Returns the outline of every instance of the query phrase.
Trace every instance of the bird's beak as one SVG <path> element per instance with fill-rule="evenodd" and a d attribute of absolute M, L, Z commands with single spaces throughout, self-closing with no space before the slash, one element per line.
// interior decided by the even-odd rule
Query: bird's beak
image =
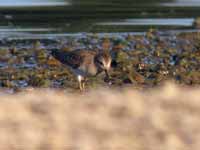
<path fill-rule="evenodd" d="M 107 69 L 105 69 L 105 73 L 107 78 L 110 78 L 110 76 Z"/>

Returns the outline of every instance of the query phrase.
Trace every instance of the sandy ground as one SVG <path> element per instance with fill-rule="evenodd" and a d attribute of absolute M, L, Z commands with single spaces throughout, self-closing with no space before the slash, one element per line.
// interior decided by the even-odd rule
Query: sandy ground
<path fill-rule="evenodd" d="M 173 84 L 166 84 L 165 86 L 155 89 L 147 91 L 136 91 L 132 89 L 115 90 L 101 89 L 80 94 L 74 94 L 45 89 L 26 92 L 13 95 L 0 95 L 0 149 L 8 150 L 15 149 L 30 150 L 34 149 L 49 150 L 129 150 L 198 150 L 200 146 L 200 88 L 183 88 L 178 87 Z"/>

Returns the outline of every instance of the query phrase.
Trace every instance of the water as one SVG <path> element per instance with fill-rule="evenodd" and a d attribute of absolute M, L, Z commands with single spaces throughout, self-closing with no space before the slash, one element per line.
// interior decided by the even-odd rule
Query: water
<path fill-rule="evenodd" d="M 62 0 L 60 1 L 44 0 L 40 1 L 42 0 L 32 0 L 26 1 L 28 0 L 8 0 L 4 1 L 1 1 L 0 3 L 0 7 L 15 7 L 13 8 L 20 7 L 28 7 L 32 6 L 30 7 L 46 6 L 54 6 L 52 7 L 58 6 L 62 6 L 69 5 L 69 2 L 63 1 Z"/>
<path fill-rule="evenodd" d="M 149 26 L 147 25 L 162 26 L 177 26 L 188 27 L 192 26 L 192 25 L 194 21 L 194 19 L 190 18 L 182 18 L 184 19 L 177 18 L 179 19 L 173 18 L 165 18 L 157 19 L 153 18 L 151 19 L 145 18 L 147 19 L 125 19 L 121 21 L 103 22 L 97 23 L 96 25 L 112 26 L 116 25 L 120 26 L 122 25 L 127 26 L 131 26 L 129 25 L 134 26 L 146 25 Z"/>
<path fill-rule="evenodd" d="M 200 7 L 200 1 L 198 0 L 176 0 L 175 2 L 169 3 L 171 2 L 166 2 L 162 4 L 163 6 L 178 7 L 186 7 L 184 6 L 189 7 Z"/>
<path fill-rule="evenodd" d="M 200 8 L 200 0 L 124 0 L 55 0 L 8 0 L 4 1 L 0 1 L 0 17 L 1 21 L 0 26 L 0 37 L 4 37 L 7 35 L 16 35 L 23 34 L 21 35 L 40 34 L 60 34 L 84 32 L 139 32 L 148 30 L 150 28 L 157 28 L 161 30 L 178 30 L 189 30 L 194 29 L 193 25 L 196 17 L 200 16 L 199 12 Z"/>

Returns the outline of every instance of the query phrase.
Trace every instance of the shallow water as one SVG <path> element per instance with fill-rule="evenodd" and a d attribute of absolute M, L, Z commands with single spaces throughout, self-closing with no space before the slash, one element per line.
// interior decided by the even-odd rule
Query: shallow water
<path fill-rule="evenodd" d="M 200 0 L 154 0 L 148 1 L 140 0 L 114 0 L 110 1 L 102 0 L 58 0 L 54 1 L 48 0 L 31 0 L 27 1 L 23 0 L 8 0 L 0 2 L 0 17 L 1 21 L 0 26 L 0 32 L 4 34 L 4 36 L 8 35 L 13 32 L 41 34 L 46 33 L 55 33 L 78 32 L 124 32 L 145 31 L 152 27 L 161 29 L 193 29 L 194 19 L 199 16 Z"/>

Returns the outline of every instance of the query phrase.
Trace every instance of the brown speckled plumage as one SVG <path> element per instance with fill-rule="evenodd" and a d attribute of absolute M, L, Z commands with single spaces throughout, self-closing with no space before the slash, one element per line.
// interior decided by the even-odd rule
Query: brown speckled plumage
<path fill-rule="evenodd" d="M 103 71 L 105 71 L 108 76 L 108 70 L 110 69 L 111 61 L 111 57 L 109 53 L 110 52 L 102 51 L 83 50 L 77 50 L 68 52 L 55 50 L 53 52 L 52 50 L 52 55 L 62 63 L 69 67 L 77 77 L 79 84 L 80 89 L 83 90 L 84 88 L 84 82 L 86 77 L 90 76 L 94 76 Z"/>

